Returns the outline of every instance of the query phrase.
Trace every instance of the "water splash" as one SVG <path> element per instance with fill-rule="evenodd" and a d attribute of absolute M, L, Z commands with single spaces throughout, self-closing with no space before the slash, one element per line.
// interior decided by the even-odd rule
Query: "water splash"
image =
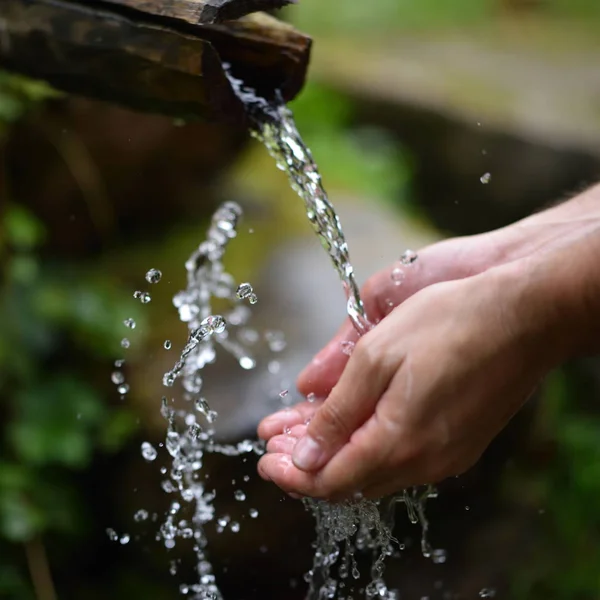
<path fill-rule="evenodd" d="M 383 579 L 384 561 L 392 552 L 392 533 L 396 503 L 405 503 L 411 521 L 421 523 L 422 531 L 421 549 L 428 558 L 432 552 L 427 541 L 428 524 L 424 510 L 425 501 L 436 494 L 431 487 L 407 489 L 400 495 L 374 502 L 363 499 L 341 504 L 305 499 L 303 504 L 315 515 L 317 536 L 313 566 L 306 579 L 309 584 L 309 599 L 335 598 L 338 592 L 338 584 L 332 573 L 333 566 L 339 563 L 338 574 L 342 580 L 351 572 L 355 576 L 360 576 L 354 557 L 354 552 L 368 550 L 373 553 L 371 581 L 365 589 L 366 598 L 397 599 L 397 593 L 387 588 Z M 263 143 L 276 162 L 278 168 L 286 173 L 292 188 L 303 200 L 308 218 L 341 280 L 347 299 L 347 313 L 359 335 L 366 334 L 373 326 L 368 320 L 350 260 L 349 251 L 340 220 L 325 191 L 318 168 L 296 127 L 292 113 L 283 102 L 268 102 L 229 73 L 230 83 L 246 107 L 252 123 L 251 134 Z M 400 258 L 400 265 L 410 268 L 419 257 L 411 250 L 406 250 Z M 405 273 L 398 269 L 392 272 L 393 283 L 401 284 Z M 342 351 L 349 355 L 354 347 L 347 344 L 342 346 Z"/>
<path fill-rule="evenodd" d="M 158 537 L 168 549 L 174 547 L 178 539 L 192 540 L 196 559 L 198 580 L 194 583 L 181 585 L 180 592 L 197 600 L 222 600 L 207 552 L 206 525 L 215 519 L 214 492 L 207 490 L 201 473 L 206 454 L 218 453 L 227 456 L 264 453 L 264 442 L 252 440 L 244 440 L 235 444 L 220 444 L 215 441 L 213 425 L 218 418 L 217 412 L 212 409 L 203 394 L 202 369 L 216 360 L 218 346 L 235 356 L 241 368 L 251 369 L 257 365 L 247 345 L 254 345 L 261 339 L 258 334 L 246 328 L 251 312 L 245 301 L 252 303 L 256 296 L 251 285 L 246 282 L 238 286 L 233 277 L 225 271 L 222 260 L 229 242 L 236 237 L 238 222 L 243 211 L 236 203 L 226 202 L 218 209 L 213 216 L 206 238 L 186 261 L 187 287 L 174 296 L 173 303 L 179 313 L 180 320 L 187 325 L 188 338 L 172 368 L 163 375 L 163 384 L 171 393 L 180 383 L 182 396 L 185 401 L 184 409 L 176 410 L 173 399 L 163 395 L 160 412 L 167 423 L 165 447 L 171 458 L 170 468 L 164 470 L 163 490 L 176 496 L 159 530 Z M 240 524 L 226 515 L 217 519 L 217 531 L 240 532 Z M 147 442 L 142 443 L 142 455 L 148 462 L 157 459 L 157 450 Z M 212 299 L 225 300 L 229 307 L 220 315 L 213 314 Z M 192 505 L 192 516 L 190 520 L 182 519 L 180 514 L 186 505 Z M 246 499 L 242 490 L 236 490 L 235 497 L 240 502 Z M 163 346 L 170 349 L 173 345 L 167 340 Z M 251 518 L 258 516 L 258 512 L 252 508 Z"/>

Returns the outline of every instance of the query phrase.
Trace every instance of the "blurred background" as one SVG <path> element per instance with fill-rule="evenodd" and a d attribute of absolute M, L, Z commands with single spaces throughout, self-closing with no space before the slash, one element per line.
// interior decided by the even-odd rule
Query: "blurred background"
<path fill-rule="evenodd" d="M 280 403 L 279 391 L 293 388 L 294 375 L 338 326 L 345 307 L 341 289 L 304 216 L 302 205 L 263 148 L 241 130 L 217 124 L 185 125 L 163 117 L 133 113 L 113 105 L 57 95 L 48 86 L 0 72 L 0 598 L 17 600 L 176 598 L 181 584 L 193 582 L 193 553 L 182 541 L 170 552 L 155 537 L 170 498 L 161 488 L 160 464 L 142 460 L 140 442 L 160 443 L 166 431 L 159 413 L 162 375 L 173 363 L 186 335 L 170 299 L 185 283 L 184 261 L 203 237 L 213 210 L 223 200 L 236 200 L 246 215 L 225 262 L 237 280 L 254 282 L 258 297 L 255 325 L 284 330 L 288 345 L 271 370 L 259 349 L 259 369 L 243 374 L 228 358 L 221 359 L 207 376 L 207 399 L 219 411 L 218 434 L 231 442 L 253 436 L 257 421 Z M 396 260 L 406 248 L 416 249 L 445 236 L 469 234 L 502 226 L 569 195 L 600 178 L 600 3 L 595 0 L 306 0 L 279 14 L 315 38 L 308 85 L 292 107 L 342 219 L 361 282 L 374 270 Z M 385 578 L 407 599 L 496 598 L 592 600 L 600 597 L 600 402 L 600 371 L 596 360 L 573 362 L 550 376 L 537 396 L 494 443 L 474 471 L 442 487 L 440 497 L 428 504 L 432 544 L 446 553 L 435 563 L 419 557 L 419 529 L 399 515 L 396 535 L 408 545 L 401 559 L 390 562 Z M 241 531 L 218 534 L 209 526 L 210 554 L 226 599 L 302 599 L 311 556 L 312 522 L 301 506 L 255 477 L 255 459 L 214 457 L 207 468 L 217 492 L 217 514 L 240 520 Z M 123 359 L 129 391 L 122 399 L 111 379 L 115 360 Z M 162 283 L 149 287 L 143 276 L 151 266 L 163 271 Z M 153 294 L 147 305 L 132 297 L 137 289 Z M 233 491 L 242 486 L 248 501 L 236 502 Z M 141 523 L 132 517 L 141 508 L 151 515 Z M 124 327 L 124 318 L 136 319 L 135 331 Z M 250 505 L 260 511 L 257 519 L 247 518 Z M 173 341 L 173 351 L 163 349 L 165 338 Z"/>

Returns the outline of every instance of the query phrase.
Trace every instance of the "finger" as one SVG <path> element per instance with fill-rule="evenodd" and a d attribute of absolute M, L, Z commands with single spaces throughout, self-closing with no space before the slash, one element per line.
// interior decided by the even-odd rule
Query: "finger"
<path fill-rule="evenodd" d="M 268 453 L 285 454 L 291 454 L 297 442 L 298 438 L 288 434 L 283 434 L 274 436 L 268 441 L 266 448 Z"/>
<path fill-rule="evenodd" d="M 413 265 L 404 267 L 393 265 L 373 275 L 363 287 L 361 294 L 367 316 L 371 323 L 377 324 L 404 300 L 432 282 L 432 274 L 421 268 L 420 262 Z M 349 319 L 346 319 L 342 326 L 327 345 L 319 352 L 299 375 L 297 381 L 298 390 L 305 395 L 312 393 L 325 397 L 329 394 L 341 375 L 348 361 L 349 357 L 342 346 L 343 342 L 356 343 L 359 336 Z"/>
<path fill-rule="evenodd" d="M 297 378 L 297 388 L 304 396 L 313 393 L 320 397 L 327 397 L 338 380 L 349 359 L 349 354 L 344 351 L 343 342 L 355 344 L 359 337 L 350 320 L 346 319 L 340 329 L 332 339 L 312 360 Z"/>
<path fill-rule="evenodd" d="M 299 424 L 304 424 L 307 420 L 311 419 L 321 404 L 323 400 L 316 400 L 313 402 L 303 402 L 291 407 L 275 413 L 267 417 L 260 422 L 258 426 L 258 437 L 264 440 L 269 440 L 272 436 L 282 434 L 285 428 L 291 428 Z"/>
<path fill-rule="evenodd" d="M 314 471 L 323 467 L 334 454 L 349 440 L 351 435 L 373 414 L 375 406 L 387 387 L 402 360 L 401 356 L 386 351 L 395 337 L 394 327 L 374 328 L 360 340 L 338 382 L 329 396 L 314 415 L 307 428 L 307 434 L 296 445 L 293 455 L 294 464 L 300 469 L 307 471 Z"/>
<path fill-rule="evenodd" d="M 372 483 L 374 473 L 381 472 L 384 455 L 377 444 L 381 431 L 367 431 L 375 429 L 372 425 L 364 430 L 362 438 L 357 436 L 328 464 L 322 470 L 315 472 L 307 472 L 297 468 L 287 453 L 276 453 L 264 455 L 259 462 L 258 469 L 261 477 L 273 482 L 285 491 L 309 497 L 341 500 L 350 497 Z"/>
<path fill-rule="evenodd" d="M 296 425 L 290 429 L 286 428 L 282 434 L 273 436 L 268 442 L 266 448 L 267 452 L 283 453 L 287 453 L 291 454 L 298 439 L 304 436 L 306 432 L 306 425 L 302 424 L 303 425 Z"/>

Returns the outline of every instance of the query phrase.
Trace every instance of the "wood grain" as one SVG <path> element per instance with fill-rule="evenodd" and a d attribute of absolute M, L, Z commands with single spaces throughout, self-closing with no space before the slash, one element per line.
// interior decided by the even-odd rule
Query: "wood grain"
<path fill-rule="evenodd" d="M 210 120 L 245 121 L 244 109 L 232 90 L 223 69 L 222 60 L 230 63 L 234 72 L 267 95 L 280 88 L 286 100 L 293 98 L 303 86 L 310 50 L 310 39 L 268 15 L 255 15 L 212 25 L 202 25 L 142 11 L 146 5 L 159 5 L 155 0 L 112 0 L 108 2 L 91 2 L 67 0 L 0 0 L 0 66 L 30 76 L 46 80 L 59 90 L 117 103 L 136 109 L 165 114 L 187 119 L 201 118 Z M 163 7 L 190 5 L 240 6 L 239 0 L 169 0 Z M 111 10 L 111 5 L 137 5 L 136 10 Z"/>

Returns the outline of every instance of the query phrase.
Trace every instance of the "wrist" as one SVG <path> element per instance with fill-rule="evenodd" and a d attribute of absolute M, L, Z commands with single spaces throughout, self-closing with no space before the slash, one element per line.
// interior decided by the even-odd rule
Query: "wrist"
<path fill-rule="evenodd" d="M 513 224 L 490 233 L 496 246 L 493 258 L 494 264 L 499 265 L 526 257 L 538 252 L 560 247 L 566 239 L 574 239 L 597 225 L 600 221 L 600 185 L 597 185 L 570 200 L 539 213 L 532 215 Z"/>
<path fill-rule="evenodd" d="M 600 224 L 596 223 L 592 226 L 566 234 L 561 240 L 507 265 L 505 285 L 514 286 L 513 299 L 522 328 L 535 339 L 539 349 L 546 355 L 552 367 L 577 355 L 599 352 L 600 348 L 600 270 L 597 266 L 600 253 Z"/>

